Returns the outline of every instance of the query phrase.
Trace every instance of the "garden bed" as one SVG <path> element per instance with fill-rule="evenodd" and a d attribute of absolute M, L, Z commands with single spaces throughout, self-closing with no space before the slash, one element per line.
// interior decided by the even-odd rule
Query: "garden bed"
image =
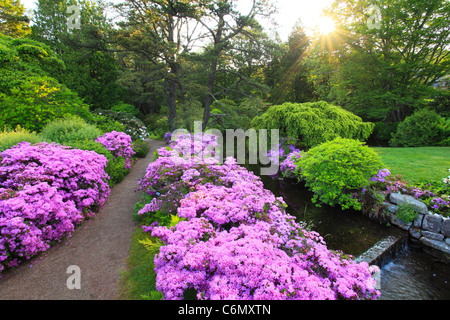
<path fill-rule="evenodd" d="M 371 274 L 377 270 L 366 263 L 357 263 L 350 257 L 340 252 L 329 250 L 320 235 L 306 230 L 296 222 L 294 217 L 286 213 L 284 201 L 265 189 L 260 179 L 230 158 L 221 165 L 212 157 L 204 157 L 203 151 L 215 141 L 208 136 L 202 136 L 203 144 L 191 139 L 190 135 L 171 144 L 169 149 L 159 149 L 154 162 L 149 165 L 146 175 L 140 182 L 144 195 L 143 201 L 137 205 L 136 217 L 143 225 L 143 230 L 149 233 L 149 237 L 141 241 L 154 255 L 156 282 L 155 289 L 146 298 L 162 296 L 166 299 L 181 299 L 187 295 L 200 299 L 373 299 L 378 297 Z"/>

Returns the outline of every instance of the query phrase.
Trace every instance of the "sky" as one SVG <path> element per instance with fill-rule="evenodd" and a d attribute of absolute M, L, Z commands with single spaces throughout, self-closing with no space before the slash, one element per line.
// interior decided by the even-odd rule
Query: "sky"
<path fill-rule="evenodd" d="M 323 8 L 331 4 L 332 0 L 272 0 L 278 9 L 278 14 L 274 15 L 274 19 L 278 25 L 277 29 L 281 40 L 286 41 L 293 27 L 299 18 L 301 19 L 305 28 L 312 28 L 317 22 Z M 20 0 L 26 9 L 34 9 L 34 3 L 38 0 Z M 250 0 L 239 0 L 239 4 L 244 8 L 246 3 L 250 2 Z"/>

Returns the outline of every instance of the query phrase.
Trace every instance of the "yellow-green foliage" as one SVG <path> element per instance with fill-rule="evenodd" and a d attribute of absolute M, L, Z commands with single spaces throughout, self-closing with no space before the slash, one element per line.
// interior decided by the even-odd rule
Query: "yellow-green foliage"
<path fill-rule="evenodd" d="M 338 106 L 331 105 L 323 101 L 318 102 L 306 103 L 299 104 L 297 103 L 287 103 L 270 107 L 265 113 L 260 116 L 254 118 L 252 122 L 252 127 L 259 129 L 279 129 L 282 136 L 300 140 L 300 144 L 308 148 L 312 147 L 339 137 L 364 141 L 370 136 L 375 124 L 368 122 L 363 122 L 361 118 L 346 110 Z"/>
<path fill-rule="evenodd" d="M 10 148 L 15 145 L 21 142 L 26 141 L 32 144 L 37 143 L 42 141 L 39 135 L 34 132 L 30 132 L 24 129 L 19 126 L 18 125 L 14 131 L 10 130 L 5 130 L 2 132 L 0 132 L 0 152 Z"/>
<path fill-rule="evenodd" d="M 321 144 L 310 149 L 307 156 L 295 160 L 296 169 L 294 173 L 304 179 L 308 188 L 314 193 L 313 202 L 319 201 L 331 206 L 340 205 L 344 209 L 352 208 L 357 210 L 361 210 L 361 204 L 354 194 L 364 187 L 368 186 L 373 175 L 377 174 L 379 170 L 385 168 L 379 156 L 376 152 L 359 141 L 350 139 L 337 138 L 331 141 Z"/>

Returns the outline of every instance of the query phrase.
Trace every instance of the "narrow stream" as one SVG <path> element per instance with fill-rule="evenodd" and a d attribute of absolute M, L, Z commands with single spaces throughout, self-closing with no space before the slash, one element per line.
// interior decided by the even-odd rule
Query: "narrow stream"
<path fill-rule="evenodd" d="M 324 239 L 330 249 L 339 250 L 357 257 L 372 247 L 375 243 L 389 236 L 404 234 L 402 230 L 395 227 L 387 227 L 373 222 L 358 212 L 350 210 L 343 211 L 339 208 L 334 208 L 327 206 L 317 207 L 310 200 L 313 194 L 302 185 L 261 176 L 266 188 L 270 190 L 277 196 L 281 196 L 288 205 L 287 211 L 305 224 L 307 228 L 318 232 Z M 450 300 L 450 265 L 439 262 L 429 255 L 422 252 L 419 248 L 409 246 L 381 268 L 381 300 Z"/>

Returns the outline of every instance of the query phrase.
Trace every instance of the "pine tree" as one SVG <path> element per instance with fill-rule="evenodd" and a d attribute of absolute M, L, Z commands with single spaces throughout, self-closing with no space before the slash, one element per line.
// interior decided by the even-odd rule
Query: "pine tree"
<path fill-rule="evenodd" d="M 20 0 L 0 0 L 0 33 L 13 37 L 18 38 L 26 36 L 30 34 L 29 19 L 28 17 L 24 15 L 25 10 L 23 5 L 20 2 Z"/>

